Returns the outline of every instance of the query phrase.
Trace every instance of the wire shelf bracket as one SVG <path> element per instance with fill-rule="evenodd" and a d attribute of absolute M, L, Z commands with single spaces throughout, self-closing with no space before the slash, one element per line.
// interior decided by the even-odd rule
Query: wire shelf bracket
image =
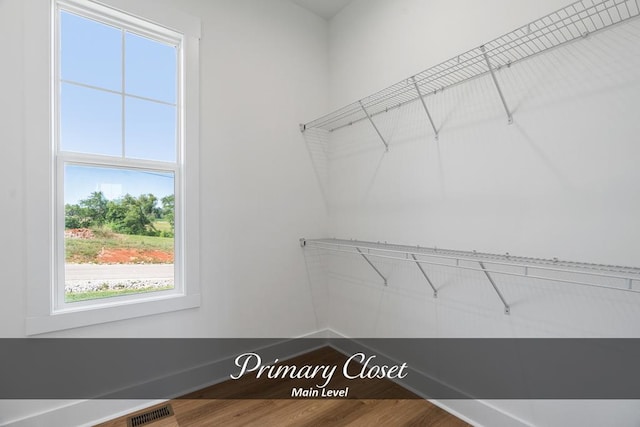
<path fill-rule="evenodd" d="M 487 54 L 486 49 L 484 45 L 479 48 L 483 54 L 485 60 L 489 71 L 502 103 L 507 115 L 508 120 L 508 124 L 513 124 L 513 118 L 502 91 L 489 58 Z"/>
<path fill-rule="evenodd" d="M 411 80 L 415 88 L 422 105 L 430 123 L 434 132 L 435 136 L 435 140 L 438 141 L 439 137 L 438 131 L 435 125 L 431 115 L 425 102 L 423 94 L 421 92 L 420 88 L 415 79 L 414 75 L 411 79 Z"/>
<path fill-rule="evenodd" d="M 360 248 L 356 247 L 357 252 L 360 254 L 373 269 L 383 280 L 385 286 L 389 285 L 387 279 L 378 269 L 370 260 L 361 250 Z"/>
<path fill-rule="evenodd" d="M 387 279 L 375 266 L 370 259 L 372 257 L 384 259 L 415 263 L 433 291 L 434 298 L 438 296 L 438 291 L 424 269 L 423 264 L 455 269 L 482 272 L 489 281 L 504 306 L 504 314 L 511 315 L 511 308 L 495 281 L 494 276 L 520 277 L 557 283 L 590 287 L 636 294 L 640 294 L 640 289 L 634 286 L 634 282 L 640 282 L 640 268 L 564 261 L 556 259 L 544 259 L 492 254 L 473 251 L 463 251 L 411 246 L 336 239 L 304 239 L 299 240 L 302 248 L 312 248 L 362 256 L 387 285 Z M 608 282 L 602 283 L 603 278 Z M 362 250 L 366 248 L 366 255 Z M 537 274 L 532 274 L 533 269 Z"/>
<path fill-rule="evenodd" d="M 304 132 L 312 128 L 316 128 L 331 132 L 367 120 L 371 122 L 387 149 L 388 145 L 374 122 L 375 117 L 418 100 L 426 107 L 424 97 L 433 96 L 446 88 L 458 85 L 487 74 L 491 75 L 511 124 L 512 114 L 508 107 L 497 78 L 497 71 L 507 68 L 518 62 L 535 56 L 551 49 L 582 39 L 589 35 L 640 16 L 639 0 L 579 0 L 558 10 L 470 50 L 429 68 L 384 89 L 307 123 L 301 125 L 300 130 Z M 431 117 L 429 119 L 436 135 L 439 134 Z"/>
<path fill-rule="evenodd" d="M 433 291 L 433 298 L 437 298 L 438 294 L 437 290 L 428 276 L 424 270 L 424 269 L 416 257 L 415 254 L 411 254 L 411 256 L 420 270 L 422 274 L 432 289 Z"/>
<path fill-rule="evenodd" d="M 502 302 L 504 306 L 504 313 L 507 315 L 511 314 L 510 313 L 510 307 L 507 303 L 504 297 L 495 283 L 493 279 L 489 273 L 486 269 L 483 262 L 479 261 L 481 262 L 478 262 L 484 273 Z"/>
<path fill-rule="evenodd" d="M 383 136 L 382 135 L 375 123 L 366 109 L 362 102 L 360 100 L 360 105 L 362 109 L 362 110 L 371 124 L 382 141 L 385 147 L 385 151 L 387 152 L 389 151 L 389 147 L 387 142 Z"/>

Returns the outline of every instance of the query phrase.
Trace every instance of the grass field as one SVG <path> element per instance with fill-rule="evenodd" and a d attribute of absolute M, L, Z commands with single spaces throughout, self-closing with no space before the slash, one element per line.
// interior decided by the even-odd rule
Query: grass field
<path fill-rule="evenodd" d="M 152 287 L 140 289 L 116 289 L 95 291 L 77 292 L 69 292 L 65 294 L 65 302 L 69 303 L 94 299 L 99 299 L 118 296 L 133 294 L 145 293 L 166 290 L 172 289 L 174 287 L 169 286 L 165 287 Z"/>
<path fill-rule="evenodd" d="M 156 230 L 161 231 L 171 232 L 172 230 L 171 224 L 167 221 L 161 220 L 153 222 L 153 225 Z"/>
<path fill-rule="evenodd" d="M 65 261 L 69 263 L 94 263 L 99 262 L 98 255 L 106 249 L 130 249 L 144 251 L 160 251 L 169 253 L 173 253 L 174 249 L 174 239 L 172 238 L 118 234 L 104 230 L 93 230 L 93 238 L 65 238 Z"/>

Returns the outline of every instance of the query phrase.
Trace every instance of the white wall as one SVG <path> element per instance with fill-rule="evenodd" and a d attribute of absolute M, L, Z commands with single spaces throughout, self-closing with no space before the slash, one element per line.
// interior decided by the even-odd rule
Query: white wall
<path fill-rule="evenodd" d="M 234 0 L 165 0 L 161 4 L 201 18 L 202 24 L 200 84 L 201 118 L 200 164 L 201 250 L 200 254 L 202 303 L 200 308 L 58 332 L 46 335 L 60 337 L 293 337 L 324 329 L 325 321 L 317 316 L 303 255 L 296 241 L 305 234 L 326 235 L 326 211 L 310 159 L 296 124 L 327 110 L 328 61 L 327 22 L 288 1 Z M 26 283 L 25 210 L 24 206 L 25 166 L 29 160 L 24 153 L 24 87 L 28 85 L 30 76 L 24 71 L 24 54 L 31 48 L 24 43 L 23 26 L 33 17 L 24 15 L 24 4 L 37 2 L 40 8 L 48 8 L 49 0 L 0 0 L 0 38 L 6 41 L 0 73 L 0 135 L 5 161 L 0 171 L 0 195 L 3 201 L 2 215 L 4 248 L 1 259 L 0 337 L 25 337 Z M 61 403 L 57 402 L 0 402 L 0 422 L 36 413 Z"/>
<path fill-rule="evenodd" d="M 640 227 L 640 190 L 638 101 L 640 93 L 640 20 L 636 20 L 500 71 L 498 76 L 515 121 L 510 127 L 490 77 L 481 78 L 426 98 L 441 136 L 437 143 L 419 102 L 374 118 L 391 145 L 388 153 L 367 121 L 331 133 L 329 138 L 327 203 L 330 214 L 329 236 L 395 243 L 621 265 L 640 266 Z M 504 316 L 502 304 L 482 274 L 427 268 L 440 292 L 436 300 L 415 265 L 381 260 L 374 261 L 389 280 L 388 288 L 362 259 L 335 253 L 325 256 L 329 266 L 329 327 L 349 337 L 640 337 L 640 295 L 505 277 L 495 278 L 511 307 L 511 316 Z M 330 22 L 330 104 L 334 109 L 371 94 L 568 4 L 566 0 L 525 1 L 499 0 L 478 1 L 356 0 Z M 492 402 L 497 407 L 535 425 L 600 425 L 602 415 L 610 417 L 609 425 L 635 425 L 640 421 L 637 402 Z M 315 252 L 307 251 L 309 260 L 317 258 Z"/>
<path fill-rule="evenodd" d="M 210 2 L 193 0 L 163 2 L 202 19 L 201 62 L 201 216 L 202 248 L 201 252 L 203 305 L 199 309 L 52 334 L 56 336 L 176 336 L 233 337 L 294 336 L 317 330 L 303 256 L 296 241 L 305 234 L 325 234 L 326 217 L 319 186 L 296 124 L 326 110 L 327 55 L 326 21 L 286 1 L 261 2 L 256 0 Z M 0 337 L 24 337 L 24 275 L 25 265 L 23 192 L 25 157 L 22 150 L 24 134 L 22 87 L 30 81 L 22 70 L 23 52 L 30 48 L 21 44 L 23 19 L 21 1 L 5 0 L 0 3 L 2 38 L 14 42 L 8 44 L 3 63 L 15 65 L 2 67 L 1 127 L 4 153 L 8 160 L 2 169 L 2 195 L 10 209 L 2 209 L 3 223 L 13 225 L 5 230 L 5 238 L 13 243 L 2 258 L 4 279 L 1 284 L 11 298 L 2 298 Z M 47 0 L 28 0 L 47 8 Z"/>
<path fill-rule="evenodd" d="M 568 4 L 566 0 L 525 1 L 485 0 L 481 2 L 470 0 L 402 0 L 396 1 L 374 0 L 356 0 L 330 21 L 330 59 L 331 105 L 336 108 L 368 95 L 427 68 L 468 50 Z"/>
<path fill-rule="evenodd" d="M 639 174 L 633 160 L 639 149 L 633 138 L 638 132 L 636 95 L 638 87 L 637 60 L 638 23 L 632 23 L 498 73 L 507 101 L 514 113 L 515 125 L 505 127 L 506 118 L 490 77 L 427 98 L 442 138 L 437 145 L 419 103 L 377 118 L 392 146 L 390 155 L 382 157 L 381 144 L 367 123 L 332 135 L 335 148 L 332 168 L 332 234 L 446 247 L 627 265 L 640 265 L 640 253 L 633 247 L 640 233 L 633 221 L 640 209 L 636 184 Z M 337 107 L 357 100 L 565 5 L 565 0 L 527 1 L 371 1 L 356 1 L 330 22 L 330 67 L 331 106 Z M 364 156 L 346 157 L 356 149 L 366 151 Z M 413 226 L 400 225 L 397 215 Z"/>
<path fill-rule="evenodd" d="M 0 283 L 4 296 L 1 301 L 0 318 L 0 328 L 2 336 L 15 337 L 24 335 L 25 296 L 25 227 L 23 207 L 24 199 L 24 158 L 23 154 L 24 122 L 23 101 L 24 79 L 22 51 L 24 47 L 18 38 L 22 35 L 22 11 L 21 2 L 2 0 L 0 4 L 0 30 L 4 39 L 17 38 L 16 43 L 8 43 L 3 56 L 6 60 L 0 68 L 0 78 L 1 90 L 4 95 L 0 99 L 0 126 L 2 150 L 7 159 L 12 159 L 0 168 L 0 179 L 2 203 L 3 209 L 0 210 L 0 218 L 3 224 L 10 224 L 3 233 L 5 241 L 11 242 L 11 247 L 5 247 L 2 251 L 1 264 L 4 277 Z"/>

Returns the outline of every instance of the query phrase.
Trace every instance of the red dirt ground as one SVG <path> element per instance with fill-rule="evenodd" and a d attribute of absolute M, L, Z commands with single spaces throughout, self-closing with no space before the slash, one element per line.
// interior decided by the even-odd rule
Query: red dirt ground
<path fill-rule="evenodd" d="M 97 257 L 98 263 L 113 264 L 148 263 L 172 263 L 174 259 L 173 253 L 156 250 L 119 249 L 104 249 Z"/>

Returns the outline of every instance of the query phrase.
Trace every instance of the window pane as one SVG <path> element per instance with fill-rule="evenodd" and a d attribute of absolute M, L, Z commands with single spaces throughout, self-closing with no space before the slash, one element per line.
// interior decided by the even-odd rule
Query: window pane
<path fill-rule="evenodd" d="M 66 12 L 61 12 L 61 75 L 62 79 L 68 80 L 112 90 L 122 91 L 122 31 L 118 29 Z"/>
<path fill-rule="evenodd" d="M 60 117 L 60 150 L 96 154 L 122 156 L 122 96 L 98 90 L 85 88 L 64 82 L 61 86 Z"/>
<path fill-rule="evenodd" d="M 176 107 L 128 97 L 126 98 L 125 115 L 125 157 L 130 158 L 176 162 Z"/>
<path fill-rule="evenodd" d="M 177 76 L 177 49 L 173 46 L 166 45 L 131 33 L 126 33 L 125 63 L 126 67 L 125 76 L 126 93 L 149 98 L 175 104 L 176 100 Z"/>
<path fill-rule="evenodd" d="M 71 302 L 172 289 L 174 284 L 174 174 L 170 172 L 147 171 L 85 166 L 66 164 L 64 170 L 65 242 L 65 302 Z"/>

